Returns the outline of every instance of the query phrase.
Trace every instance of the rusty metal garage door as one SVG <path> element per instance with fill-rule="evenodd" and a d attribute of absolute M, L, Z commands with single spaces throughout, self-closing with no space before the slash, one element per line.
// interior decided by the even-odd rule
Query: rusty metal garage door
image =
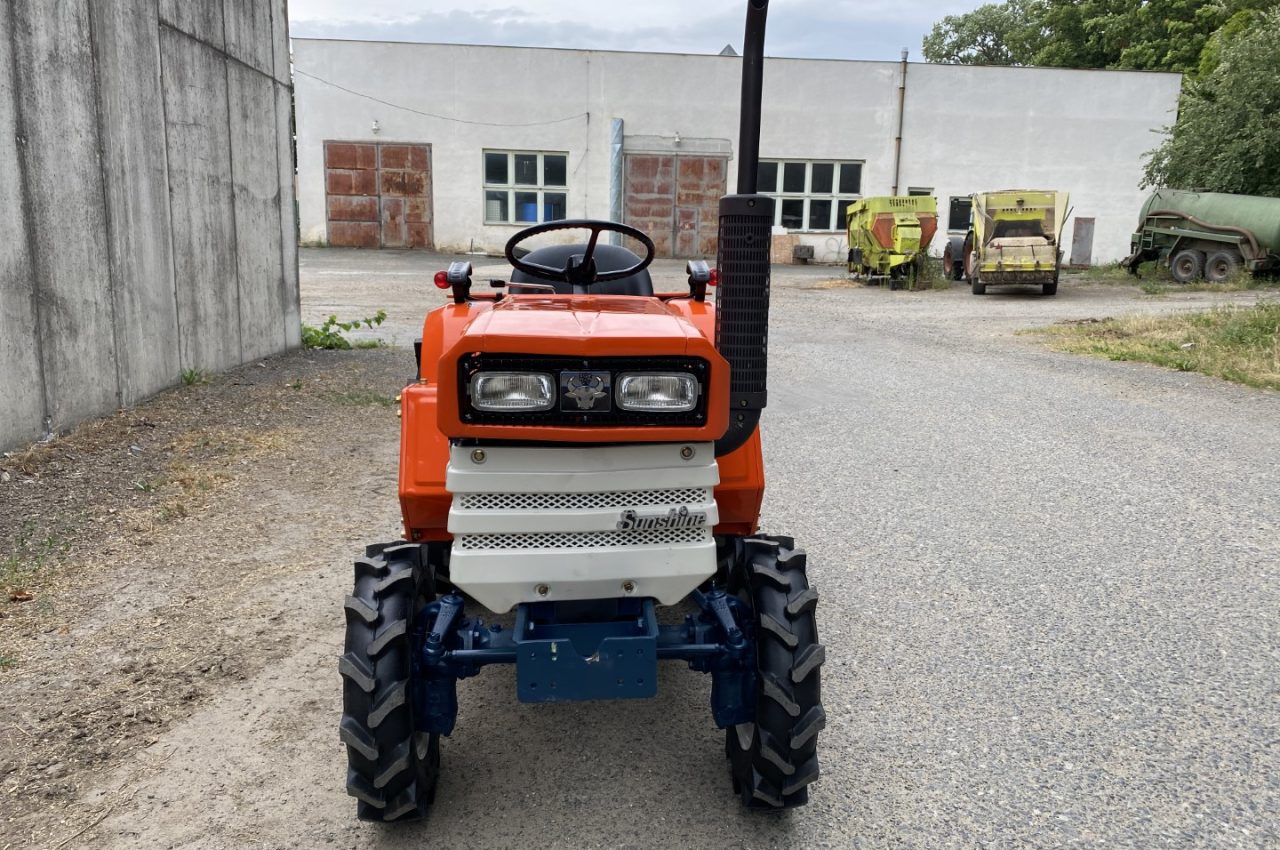
<path fill-rule="evenodd" d="M 324 145 L 328 244 L 341 247 L 384 248 L 433 248 L 431 189 L 430 146 L 423 144 L 325 141 Z"/>
<path fill-rule="evenodd" d="M 719 156 L 630 153 L 625 156 L 624 222 L 651 235 L 659 257 L 706 258 L 715 257 L 718 222 L 718 200 L 726 191 L 727 157 Z"/>

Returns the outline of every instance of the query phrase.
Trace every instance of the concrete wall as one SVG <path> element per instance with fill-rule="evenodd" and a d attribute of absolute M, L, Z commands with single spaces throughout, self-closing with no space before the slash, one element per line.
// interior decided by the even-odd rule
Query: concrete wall
<path fill-rule="evenodd" d="M 67 428 L 82 420 L 138 401 L 178 381 L 185 369 L 219 370 L 299 344 L 293 176 L 288 117 L 291 92 L 285 0 L 58 0 L 13 0 L 0 5 L 0 244 L 0 445 L 6 449 Z"/>
<path fill-rule="evenodd" d="M 321 241 L 326 237 L 322 142 L 375 140 L 431 143 L 434 173 L 435 242 L 442 250 L 498 249 L 518 227 L 483 224 L 482 148 L 569 151 L 569 216 L 609 217 L 609 135 L 611 119 L 622 118 L 627 137 L 726 139 L 736 152 L 740 59 L 729 57 L 295 39 L 294 44 L 298 122 L 299 198 L 303 239 Z M 1122 257 L 1143 196 L 1138 187 L 1142 153 L 1157 145 L 1155 131 L 1173 122 L 1181 77 L 1172 74 L 910 64 L 907 73 L 900 192 L 912 186 L 932 187 L 943 211 L 950 196 L 1010 187 L 1070 190 L 1076 215 L 1097 219 L 1095 262 Z M 765 158 L 863 160 L 863 195 L 891 193 L 901 65 L 894 62 L 770 59 L 766 62 L 761 154 Z M 816 246 L 819 259 L 834 261 L 844 257 L 843 233 L 803 233 L 802 241 Z M 729 187 L 736 185 L 736 162 L 730 161 Z"/>

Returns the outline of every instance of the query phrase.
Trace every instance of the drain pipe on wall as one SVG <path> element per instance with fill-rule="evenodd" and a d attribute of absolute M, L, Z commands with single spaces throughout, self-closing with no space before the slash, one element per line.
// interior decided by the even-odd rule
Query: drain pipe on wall
<path fill-rule="evenodd" d="M 623 222 L 624 174 L 623 144 L 624 122 L 620 117 L 611 120 L 610 137 L 610 219 L 615 222 Z M 610 232 L 610 242 L 615 245 L 622 245 L 622 233 Z"/>
<path fill-rule="evenodd" d="M 901 53 L 901 66 L 898 107 L 897 134 L 895 138 L 894 169 L 893 185 L 891 194 L 895 196 L 899 194 L 900 171 L 904 121 L 906 83 L 908 66 L 908 49 L 904 48 Z"/>

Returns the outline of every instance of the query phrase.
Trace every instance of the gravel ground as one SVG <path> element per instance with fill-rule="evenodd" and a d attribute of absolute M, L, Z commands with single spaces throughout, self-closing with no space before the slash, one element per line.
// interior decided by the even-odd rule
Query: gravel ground
<path fill-rule="evenodd" d="M 232 469 L 224 497 L 158 532 L 157 549 L 181 544 L 181 559 L 129 550 L 93 571 L 97 587 L 151 572 L 186 589 L 185 630 L 166 639 L 190 654 L 213 636 L 235 672 L 202 682 L 183 710 L 160 713 L 152 731 L 71 772 L 61 797 L 27 798 L 0 830 L 1 846 L 188 847 L 724 847 L 1274 847 L 1280 844 L 1280 607 L 1276 576 L 1280 563 L 1280 397 L 1200 376 L 1054 353 L 1015 330 L 1055 321 L 1253 301 L 1256 293 L 1142 296 L 1133 288 L 1066 281 L 1056 299 L 1014 292 L 977 299 L 961 289 L 906 294 L 847 287 L 829 268 L 785 268 L 776 272 L 765 446 L 769 485 L 762 524 L 807 546 L 828 662 L 823 672 L 829 724 L 820 745 L 824 773 L 808 807 L 776 817 L 744 814 L 731 794 L 703 676 L 665 668 L 654 701 L 528 707 L 514 702 L 512 671 L 495 669 L 460 685 L 460 727 L 444 746 L 444 779 L 430 819 L 392 830 L 358 823 L 342 790 L 345 760 L 337 736 L 342 597 L 358 545 L 395 534 L 395 418 L 383 406 L 322 405 L 331 389 L 281 417 L 281 428 L 307 427 L 309 436 L 254 453 L 251 475 Z M 89 593 L 73 641 L 38 632 L 11 643 L 18 662 L 0 675 L 0 711 L 37 755 L 57 730 L 13 694 L 35 695 L 55 664 L 113 669 L 119 655 L 153 660 L 163 682 L 178 662 L 146 645 L 155 612 Z M 410 254 L 303 251 L 304 317 L 388 310 L 388 322 L 371 335 L 407 344 L 441 294 L 429 284 L 440 259 Z M 382 349 L 328 361 L 325 380 L 384 387 L 410 368 L 403 349 Z M 296 355 L 267 362 L 277 384 L 313 367 Z M 680 266 L 662 263 L 658 279 L 678 286 Z M 69 591 L 56 597 L 55 611 L 79 613 Z M 56 693 L 73 710 L 78 694 L 66 685 Z M 216 555 L 224 572 L 191 568 Z M 104 618 L 130 627 L 104 632 Z"/>

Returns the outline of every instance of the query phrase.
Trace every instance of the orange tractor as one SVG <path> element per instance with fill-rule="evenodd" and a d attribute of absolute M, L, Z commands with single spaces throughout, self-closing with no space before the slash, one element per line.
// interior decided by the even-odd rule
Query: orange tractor
<path fill-rule="evenodd" d="M 747 806 L 776 810 L 804 804 L 819 771 L 815 744 L 826 719 L 820 701 L 820 668 L 826 656 L 815 626 L 817 595 L 806 580 L 806 556 L 791 538 L 760 535 L 757 522 L 765 485 L 758 420 L 765 405 L 772 199 L 755 193 L 766 0 L 750 0 L 746 26 L 738 192 L 721 199 L 717 267 L 690 261 L 687 292 L 655 292 L 648 272 L 655 246 L 645 234 L 619 223 L 588 220 L 555 221 L 520 231 L 505 247 L 514 272 L 506 285 L 478 292 L 468 262 L 455 262 L 435 280 L 453 296 L 425 319 L 416 380 L 403 391 L 399 485 L 405 540 L 369 547 L 355 565 L 355 587 L 346 600 L 346 643 L 339 665 L 345 694 L 340 734 L 348 749 L 348 787 L 364 820 L 391 821 L 423 815 L 434 798 L 440 767 L 440 739 L 453 731 L 459 708 L 455 683 L 493 664 L 515 664 L 518 699 L 528 702 L 654 697 L 658 662 L 675 659 L 712 676 L 711 713 L 724 734 L 732 784 Z M 571 228 L 587 230 L 586 242 L 520 251 L 519 244 L 544 232 Z M 514 616 L 514 627 L 486 624 L 466 610 L 473 605 Z M 656 608 L 680 604 L 688 610 L 682 622 L 658 624 Z M 606 231 L 626 234 L 642 247 L 643 255 L 599 239 Z M 719 283 L 715 304 L 705 297 Z"/>

